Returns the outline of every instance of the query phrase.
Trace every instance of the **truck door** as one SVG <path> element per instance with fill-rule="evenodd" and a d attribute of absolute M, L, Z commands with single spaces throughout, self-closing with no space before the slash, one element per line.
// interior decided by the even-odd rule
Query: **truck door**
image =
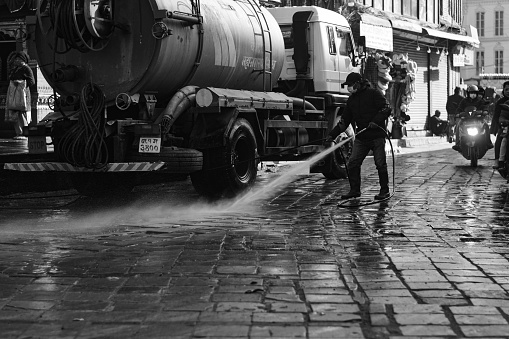
<path fill-rule="evenodd" d="M 354 71 L 358 72 L 360 71 L 358 67 L 356 67 L 356 56 L 354 48 L 353 39 L 350 31 L 342 29 L 341 27 L 336 26 L 335 29 L 336 30 L 335 34 L 337 43 L 338 55 L 339 74 L 340 84 L 344 82 L 346 78 L 349 73 Z M 347 93 L 346 89 L 341 88 L 340 91 L 341 92 Z"/>

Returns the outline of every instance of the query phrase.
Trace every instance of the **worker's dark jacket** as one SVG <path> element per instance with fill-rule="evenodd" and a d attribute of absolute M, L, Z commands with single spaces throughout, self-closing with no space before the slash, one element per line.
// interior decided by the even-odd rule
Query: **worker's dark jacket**
<path fill-rule="evenodd" d="M 382 128 L 369 128 L 365 131 L 357 135 L 357 138 L 364 140 L 369 140 L 386 137 L 386 121 L 391 112 L 391 108 L 386 99 L 380 91 L 372 88 L 369 82 L 364 80 L 359 89 L 348 98 L 347 104 L 340 121 L 330 132 L 330 136 L 335 138 L 351 124 L 357 132 L 368 127 L 369 123 L 373 122 Z"/>
<path fill-rule="evenodd" d="M 499 122 L 501 111 L 502 110 L 501 105 L 505 103 L 509 103 L 509 97 L 504 96 L 501 98 L 496 102 L 493 117 L 491 123 L 490 129 L 490 133 L 496 135 L 499 131 Z"/>

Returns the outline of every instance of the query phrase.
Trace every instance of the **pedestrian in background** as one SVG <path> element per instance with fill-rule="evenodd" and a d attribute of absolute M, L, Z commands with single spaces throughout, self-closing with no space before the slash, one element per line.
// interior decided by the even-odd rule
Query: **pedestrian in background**
<path fill-rule="evenodd" d="M 448 129 L 448 140 L 450 143 L 453 141 L 454 131 L 454 127 L 456 123 L 455 116 L 460 103 L 464 98 L 461 94 L 461 88 L 457 86 L 454 90 L 454 94 L 449 96 L 446 103 L 446 107 L 448 124 L 449 128 Z"/>
<path fill-rule="evenodd" d="M 434 115 L 430 117 L 429 126 L 430 126 L 430 130 L 433 134 L 434 135 L 439 136 L 443 136 L 447 134 L 448 124 L 448 122 L 443 120 L 440 118 L 441 112 L 438 110 L 436 110 Z"/>
<path fill-rule="evenodd" d="M 499 121 L 500 135 L 501 141 L 500 146 L 500 150 L 498 160 L 498 165 L 496 162 L 494 168 L 501 169 L 505 168 L 506 155 L 507 151 L 507 139 L 509 128 L 509 103 L 505 102 L 498 106 L 501 108 L 498 123 Z"/>
<path fill-rule="evenodd" d="M 382 200 L 390 197 L 389 186 L 389 181 L 386 158 L 385 147 L 385 141 L 387 134 L 386 126 L 387 120 L 391 112 L 391 107 L 386 99 L 379 90 L 372 88 L 370 82 L 362 78 L 359 73 L 352 72 L 348 75 L 346 81 L 341 85 L 346 86 L 348 90 L 351 94 L 347 101 L 346 106 L 339 122 L 330 132 L 327 141 L 334 141 L 351 124 L 355 131 L 358 132 L 355 139 L 352 152 L 347 164 L 350 187 L 350 191 L 346 194 L 341 196 L 341 199 L 347 199 L 361 196 L 360 185 L 361 187 L 361 166 L 368 153 L 372 150 L 379 178 L 380 190 L 379 194 L 375 195 L 375 199 Z"/>
<path fill-rule="evenodd" d="M 491 122 L 490 133 L 496 135 L 495 148 L 494 152 L 495 154 L 495 161 L 494 168 L 498 168 L 499 166 L 500 148 L 502 140 L 503 129 L 501 127 L 499 122 L 502 109 L 502 105 L 509 101 L 509 81 L 503 82 L 502 93 L 502 97 L 496 102 L 493 117 Z"/>
<path fill-rule="evenodd" d="M 30 87 L 35 86 L 35 79 L 32 71 L 28 65 L 29 57 L 24 51 L 17 51 L 10 54 L 7 61 L 8 63 L 8 70 L 9 87 L 7 96 L 5 120 L 14 123 L 15 139 L 20 140 L 27 139 L 23 135 L 23 128 L 29 124 L 31 119 L 31 104 Z"/>

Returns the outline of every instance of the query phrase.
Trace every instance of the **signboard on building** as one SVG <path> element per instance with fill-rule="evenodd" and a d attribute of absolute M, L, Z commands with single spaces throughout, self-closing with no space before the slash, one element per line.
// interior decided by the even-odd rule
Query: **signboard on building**
<path fill-rule="evenodd" d="M 391 27 L 385 27 L 372 25 L 361 21 L 360 24 L 360 35 L 365 37 L 365 47 L 379 50 L 388 51 L 393 51 L 393 35 Z"/>
<path fill-rule="evenodd" d="M 474 65 L 474 51 L 473 49 L 465 48 L 464 52 L 465 56 L 465 65 Z"/>
<path fill-rule="evenodd" d="M 453 54 L 453 67 L 461 67 L 465 66 L 465 54 L 461 53 L 463 54 Z"/>

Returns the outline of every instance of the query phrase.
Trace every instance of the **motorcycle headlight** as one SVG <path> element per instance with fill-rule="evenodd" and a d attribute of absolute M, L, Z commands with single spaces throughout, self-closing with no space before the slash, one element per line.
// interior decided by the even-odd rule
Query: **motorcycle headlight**
<path fill-rule="evenodd" d="M 467 128 L 467 134 L 471 136 L 475 136 L 479 134 L 479 132 L 477 128 L 475 127 L 469 127 L 471 128 Z"/>

